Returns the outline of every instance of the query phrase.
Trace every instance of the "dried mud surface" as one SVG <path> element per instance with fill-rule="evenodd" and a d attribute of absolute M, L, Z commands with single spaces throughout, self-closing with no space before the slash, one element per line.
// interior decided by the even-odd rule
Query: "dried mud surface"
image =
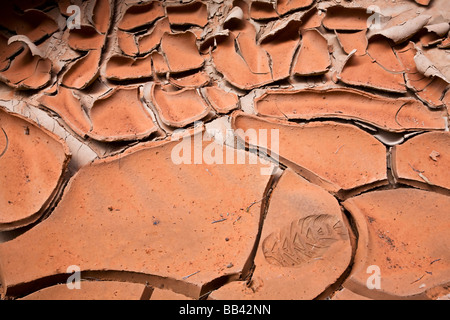
<path fill-rule="evenodd" d="M 223 300 L 321 299 L 342 300 L 391 299 L 450 299 L 450 174 L 449 108 L 450 104 L 450 11 L 447 0 L 289 0 L 185 0 L 181 1 L 129 0 L 6 0 L 0 13 L 0 299 L 19 300 Z"/>

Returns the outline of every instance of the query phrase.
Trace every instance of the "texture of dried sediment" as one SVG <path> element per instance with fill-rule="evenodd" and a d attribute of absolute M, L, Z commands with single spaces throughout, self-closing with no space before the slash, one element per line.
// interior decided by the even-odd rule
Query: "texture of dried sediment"
<path fill-rule="evenodd" d="M 2 172 L 0 176 L 0 205 L 1 209 L 0 216 L 0 231 L 16 229 L 36 221 L 42 216 L 54 200 L 60 188 L 70 158 L 70 154 L 67 147 L 63 141 L 51 133 L 25 118 L 9 113 L 0 107 L 0 147 L 1 151 L 0 164 Z"/>
<path fill-rule="evenodd" d="M 49 299 L 199 299 L 341 299 L 418 298 L 435 299 L 449 295 L 449 272 L 447 244 L 449 195 L 449 45 L 450 15 L 447 0 L 369 0 L 347 1 L 282 0 L 164 1 L 144 0 L 5 1 L 0 12 L 0 284 L 2 298 Z M 67 268 L 80 266 L 82 290 L 70 291 L 64 284 L 71 274 Z M 368 290 L 369 266 L 380 268 L 381 287 Z M 81 8 L 77 18 L 69 10 L 72 4 Z"/>
<path fill-rule="evenodd" d="M 392 298 L 421 296 L 426 297 L 428 290 L 440 286 L 444 286 L 448 281 L 447 275 L 449 266 L 448 237 L 446 237 L 450 224 L 448 213 L 449 197 L 432 192 L 413 189 L 396 189 L 370 192 L 345 201 L 344 206 L 353 216 L 357 225 L 359 234 L 358 247 L 355 258 L 354 266 L 344 286 L 355 292 L 360 292 L 369 297 L 380 298 Z M 367 289 L 367 268 L 373 265 L 379 266 L 381 273 L 381 289 L 375 291 Z"/>
<path fill-rule="evenodd" d="M 352 249 L 349 231 L 346 226 L 345 219 L 336 199 L 321 188 L 310 183 L 288 169 L 284 173 L 272 194 L 269 208 L 266 214 L 261 239 L 255 259 L 255 269 L 249 286 L 244 282 L 232 282 L 215 291 L 210 295 L 210 299 L 313 299 L 339 278 L 349 265 L 352 254 Z M 317 275 L 311 278 L 311 274 Z"/>
<path fill-rule="evenodd" d="M 334 122 L 325 122 L 311 123 L 302 125 L 280 120 L 268 120 L 248 115 L 237 110 L 233 115 L 232 126 L 235 130 L 241 129 L 244 133 L 250 129 L 265 130 L 269 133 L 267 139 L 261 140 L 259 138 L 251 140 L 246 136 L 240 137 L 251 147 L 257 147 L 267 150 L 273 157 L 278 153 L 281 163 L 285 164 L 308 179 L 340 197 L 355 189 L 359 189 L 370 186 L 386 184 L 386 151 L 384 146 L 377 140 L 369 134 L 353 126 Z M 278 135 L 279 142 L 271 136 L 275 131 Z M 352 166 L 351 172 L 347 169 Z M 320 143 L 313 143 L 320 140 Z"/>
<path fill-rule="evenodd" d="M 260 170 L 264 165 L 177 165 L 164 159 L 170 158 L 174 147 L 192 148 L 195 136 L 191 140 L 183 139 L 180 146 L 177 141 L 138 147 L 124 155 L 96 162 L 80 170 L 70 183 L 58 206 L 50 217 L 22 236 L 0 246 L 4 294 L 13 293 L 18 289 L 25 290 L 39 279 L 57 277 L 66 272 L 67 266 L 74 265 L 83 266 L 84 271 L 97 271 L 100 278 L 108 279 L 108 271 L 114 271 L 126 278 L 135 273 L 161 278 L 173 278 L 174 290 L 198 298 L 204 285 L 224 275 L 239 275 L 245 267 L 254 244 L 259 224 L 261 203 L 256 203 L 248 210 L 243 210 L 262 198 L 270 177 L 261 175 Z M 216 152 L 222 151 L 225 158 L 228 147 L 212 143 Z M 198 152 L 209 152 L 206 146 Z M 33 268 L 38 262 L 41 268 Z M 192 164 L 196 156 L 192 153 Z"/>

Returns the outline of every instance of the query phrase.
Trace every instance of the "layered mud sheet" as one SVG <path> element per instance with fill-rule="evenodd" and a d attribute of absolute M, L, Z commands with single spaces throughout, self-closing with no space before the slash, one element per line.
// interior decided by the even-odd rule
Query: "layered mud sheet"
<path fill-rule="evenodd" d="M 194 0 L 190 1 L 108 0 L 5 0 L 0 15 L 0 299 L 232 300 L 391 299 L 450 299 L 450 141 L 449 124 L 450 90 L 450 8 L 447 0 L 352 0 L 332 1 L 308 0 Z"/>

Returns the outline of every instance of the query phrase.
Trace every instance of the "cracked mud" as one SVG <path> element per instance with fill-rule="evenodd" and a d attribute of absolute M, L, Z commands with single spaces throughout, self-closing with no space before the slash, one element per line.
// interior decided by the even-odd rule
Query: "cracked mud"
<path fill-rule="evenodd" d="M 450 11 L 446 0 L 321 0 L 194 0 L 190 1 L 120 0 L 6 0 L 0 14 L 0 299 L 50 300 L 55 299 L 107 300 L 262 299 L 450 299 L 450 216 L 449 51 Z M 378 270 L 378 284 L 370 270 Z"/>

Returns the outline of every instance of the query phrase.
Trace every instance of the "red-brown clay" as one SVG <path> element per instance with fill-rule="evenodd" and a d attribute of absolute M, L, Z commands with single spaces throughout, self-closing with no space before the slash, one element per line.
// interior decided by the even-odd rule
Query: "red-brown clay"
<path fill-rule="evenodd" d="M 347 60 L 343 69 L 338 75 L 338 79 L 346 84 L 376 89 L 391 92 L 406 93 L 406 89 L 402 73 L 388 71 L 377 63 L 374 63 L 373 59 L 368 54 L 361 56 L 353 55 Z"/>
<path fill-rule="evenodd" d="M 237 108 L 239 100 L 236 94 L 230 92 L 226 92 L 215 85 L 211 87 L 206 87 L 203 91 L 207 100 L 210 104 L 214 110 L 215 110 L 219 113 L 225 114 Z"/>
<path fill-rule="evenodd" d="M 302 38 L 301 45 L 298 57 L 293 69 L 293 75 L 306 76 L 325 74 L 329 69 L 331 64 L 330 56 L 328 50 L 328 45 L 327 41 L 318 30 L 314 29 L 302 31 Z"/>
<path fill-rule="evenodd" d="M 177 300 L 175 301 L 184 300 L 194 300 L 182 294 L 176 293 L 170 290 L 161 289 L 155 288 L 152 293 L 151 296 L 150 300 L 155 300 L 159 301 L 164 300 L 164 301 L 169 300 Z"/>
<path fill-rule="evenodd" d="M 130 87 L 116 88 L 107 95 L 95 101 L 90 111 L 90 116 L 92 123 L 92 130 L 87 134 L 92 138 L 103 141 L 124 141 L 137 140 L 145 138 L 156 132 L 158 128 L 152 120 L 148 111 L 144 109 L 143 103 L 140 99 L 139 87 Z"/>
<path fill-rule="evenodd" d="M 83 137 L 91 130 L 91 124 L 78 98 L 74 95 L 74 91 L 71 89 L 60 86 L 55 95 L 44 95 L 40 97 L 39 102 L 41 105 L 58 114 L 69 127 L 80 136 Z"/>
<path fill-rule="evenodd" d="M 28 10 L 22 15 L 17 16 L 21 23 L 14 23 L 14 30 L 17 34 L 21 35 L 25 35 L 33 42 L 37 42 L 41 40 L 46 37 L 51 35 L 58 30 L 58 26 L 54 20 L 46 14 L 39 10 L 32 9 Z"/>
<path fill-rule="evenodd" d="M 170 71 L 165 58 L 162 54 L 157 51 L 154 51 L 150 54 L 151 58 L 152 68 L 153 72 L 157 75 L 165 74 L 170 72 Z"/>
<path fill-rule="evenodd" d="M 150 52 L 154 49 L 160 44 L 162 37 L 165 32 L 170 33 L 171 31 L 169 22 L 167 18 L 162 18 L 156 22 L 152 30 L 145 34 L 141 36 L 137 37 L 137 41 L 139 49 L 139 54 L 146 54 Z"/>
<path fill-rule="evenodd" d="M 38 55 L 34 55 L 28 46 L 24 46 L 24 49 L 9 63 L 9 68 L 2 72 L 0 72 L 0 80 L 14 88 L 21 89 L 30 89 L 34 90 L 41 89 L 49 84 L 51 80 L 51 76 L 52 62 Z"/>
<path fill-rule="evenodd" d="M 352 31 L 368 29 L 367 22 L 370 15 L 365 8 L 348 8 L 341 6 L 335 6 L 327 8 L 326 15 L 322 22 L 323 26 L 328 29 L 335 30 L 354 30 Z"/>
<path fill-rule="evenodd" d="M 367 50 L 367 54 L 378 64 L 383 68 L 390 72 L 403 72 L 404 70 L 402 65 L 396 56 L 389 42 L 386 38 L 382 37 L 374 37 L 369 40 Z"/>
<path fill-rule="evenodd" d="M 0 221 L 7 212 L 3 209 L 16 204 L 9 220 L 0 222 L 0 299 L 136 299 L 149 300 L 218 299 L 449 299 L 448 213 L 450 190 L 448 171 L 450 86 L 448 64 L 449 32 L 447 0 L 350 1 L 276 0 L 87 0 L 3 0 L 0 21 L 0 181 L 0 207 Z M 81 268 L 82 290 L 69 291 L 64 282 L 72 275 L 67 268 L 74 265 Z M 342 223 L 348 237 L 320 237 Z M 377 278 L 368 267 L 380 267 L 381 288 L 369 289 Z M 264 176 L 261 169 L 274 169 L 274 176 Z M 178 145 L 184 135 L 196 141 Z M 225 164 L 208 164 L 223 157 Z M 256 131 L 259 140 L 248 139 Z"/>
<path fill-rule="evenodd" d="M 74 50 L 87 51 L 95 49 L 100 49 L 103 47 L 105 40 L 105 36 L 97 31 L 94 27 L 87 25 L 82 27 L 79 29 L 75 29 L 67 31 L 68 37 L 68 45 Z"/>
<path fill-rule="evenodd" d="M 0 177 L 0 205 L 1 209 L 0 218 L 0 231 L 11 230 L 26 226 L 36 221 L 44 214 L 46 209 L 50 206 L 58 192 L 70 158 L 68 148 L 63 141 L 51 133 L 25 118 L 8 112 L 0 107 L 0 166 L 2 170 Z"/>
<path fill-rule="evenodd" d="M 196 89 L 191 89 L 187 88 L 179 91 L 167 91 L 160 86 L 161 85 L 153 84 L 151 91 L 151 100 L 163 122 L 169 126 L 181 128 L 196 121 L 200 120 L 206 116 L 209 112 L 209 108 L 205 101 L 199 94 Z"/>
<path fill-rule="evenodd" d="M 83 89 L 87 87 L 95 81 L 99 74 L 99 65 L 101 57 L 101 50 L 90 50 L 85 56 L 76 61 L 64 75 L 61 84 L 64 86 L 75 89 Z"/>
<path fill-rule="evenodd" d="M 198 26 L 203 27 L 208 23 L 208 14 L 207 5 L 201 1 L 194 1 L 190 3 L 183 5 L 168 5 L 166 8 L 167 14 L 170 24 L 175 25 L 194 25 Z"/>
<path fill-rule="evenodd" d="M 174 76 L 169 79 L 170 83 L 179 88 L 199 88 L 207 85 L 211 80 L 208 74 L 202 71 L 200 71 L 193 74 L 191 74 L 180 76 L 181 75 Z"/>
<path fill-rule="evenodd" d="M 394 99 L 387 98 L 348 88 L 336 88 L 332 89 L 277 90 L 268 91 L 255 100 L 255 110 L 258 115 L 283 119 L 303 119 L 307 120 L 321 118 L 335 118 L 352 119 L 369 123 L 388 131 L 406 131 L 430 129 L 437 129 L 444 130 L 446 126 L 445 118 L 446 114 L 443 110 L 437 111 L 431 111 L 423 104 L 415 99 L 403 98 Z"/>
<path fill-rule="evenodd" d="M 348 278 L 343 285 L 354 292 L 375 299 L 408 298 L 425 298 L 426 291 L 438 286 L 444 285 L 448 282 L 449 262 L 448 239 L 447 235 L 450 224 L 448 209 L 450 205 L 450 197 L 431 192 L 412 189 L 398 189 L 371 192 L 349 199 L 343 203 L 354 219 L 359 232 L 358 245 L 353 268 Z M 374 270 L 367 270 L 371 266 L 378 267 L 380 279 L 379 288 L 368 289 L 367 282 L 371 285 L 377 285 L 376 281 L 369 277 L 374 275 Z"/>
<path fill-rule="evenodd" d="M 105 70 L 105 77 L 111 80 L 117 81 L 121 81 L 141 79 L 146 79 L 151 78 L 152 74 L 151 61 L 152 60 L 150 55 L 138 58 L 128 57 L 120 55 L 115 55 L 110 58 L 107 63 Z"/>
<path fill-rule="evenodd" d="M 393 174 L 399 182 L 408 184 L 431 190 L 435 190 L 438 187 L 450 190 L 450 177 L 448 168 L 450 164 L 450 134 L 447 132 L 429 132 L 414 137 L 402 144 L 394 147 L 392 151 L 392 164 Z"/>
<path fill-rule="evenodd" d="M 192 32 L 188 31 L 187 32 L 174 34 L 164 33 L 161 42 L 161 49 L 167 61 L 170 71 L 176 73 L 197 69 L 203 66 L 204 60 L 199 53 L 196 44 L 196 37 Z M 183 46 L 183 51 L 178 50 Z"/>
<path fill-rule="evenodd" d="M 97 30 L 99 32 L 103 34 L 107 33 L 111 23 L 111 14 L 112 6 L 110 0 L 96 0 L 95 5 L 93 9 L 93 15 L 92 19 L 94 26 Z"/>
<path fill-rule="evenodd" d="M 232 125 L 233 129 L 241 129 L 245 132 L 249 129 L 259 130 L 263 129 L 267 130 L 267 141 L 257 139 L 257 145 L 261 148 L 269 150 L 269 155 L 276 146 L 272 146 L 272 130 L 278 130 L 279 140 L 279 153 L 280 161 L 309 180 L 321 186 L 336 195 L 343 197 L 353 189 L 359 189 L 371 186 L 382 185 L 386 183 L 386 149 L 380 142 L 365 132 L 350 125 L 328 122 L 312 123 L 301 125 L 279 120 L 273 120 L 263 119 L 236 111 L 233 114 Z M 248 139 L 240 134 L 240 138 L 254 146 Z M 316 144 L 311 141 L 320 141 L 320 144 Z"/>
<path fill-rule="evenodd" d="M 366 35 L 367 30 L 360 30 L 362 31 L 350 32 L 342 32 L 336 31 L 337 38 L 342 48 L 346 54 L 350 54 L 354 50 L 356 50 L 355 55 L 361 56 L 366 54 L 367 47 L 368 45 L 368 41 Z"/>
<path fill-rule="evenodd" d="M 92 271 L 98 279 L 109 280 L 116 277 L 132 279 L 136 275 L 143 283 L 147 281 L 162 284 L 165 280 L 174 291 L 196 298 L 202 293 L 204 285 L 219 277 L 240 275 L 254 246 L 259 225 L 261 205 L 258 201 L 262 198 L 270 177 L 261 175 L 262 164 L 248 165 L 232 165 L 214 164 L 208 165 L 174 164 L 171 159 L 174 148 L 193 148 L 194 138 L 189 140 L 178 141 L 140 146 L 117 156 L 95 162 L 82 168 L 71 181 L 58 206 L 49 218 L 18 238 L 0 245 L 2 292 L 13 294 L 18 285 L 51 276 L 65 275 L 69 266 L 75 265 L 80 267 L 82 272 Z M 215 148 L 222 148 L 225 162 L 226 147 L 219 145 Z M 197 157 L 192 152 L 190 161 Z M 207 150 L 207 143 L 200 150 Z"/>
<path fill-rule="evenodd" d="M 309 7 L 314 1 L 315 0 L 277 0 L 276 10 L 279 15 L 283 15 L 291 11 Z"/>
<path fill-rule="evenodd" d="M 261 238 L 254 261 L 255 269 L 249 286 L 244 282 L 233 282 L 224 286 L 210 295 L 210 299 L 229 299 L 236 300 L 263 299 L 281 299 L 285 300 L 312 299 L 325 290 L 330 283 L 335 283 L 348 266 L 352 257 L 351 235 L 338 203 L 335 198 L 322 189 L 308 182 L 288 169 L 283 174 L 271 196 L 269 209 L 264 220 Z"/>
<path fill-rule="evenodd" d="M 235 39 L 233 35 L 231 35 L 219 43 L 217 47 L 212 53 L 212 57 L 215 68 L 222 74 L 223 74 L 227 81 L 233 85 L 241 89 L 250 90 L 259 86 L 272 82 L 272 78 L 270 72 L 256 73 L 252 72 L 245 60 L 235 51 Z"/>
<path fill-rule="evenodd" d="M 122 19 L 118 25 L 119 29 L 130 31 L 150 24 L 157 19 L 165 15 L 164 10 L 162 3 L 159 1 L 151 1 L 140 4 L 136 4 L 129 7 L 126 11 Z"/>
<path fill-rule="evenodd" d="M 127 32 L 119 30 L 117 31 L 118 45 L 119 47 L 124 54 L 128 56 L 134 57 L 138 55 L 139 53 L 139 49 L 135 35 L 132 33 Z"/>
<path fill-rule="evenodd" d="M 90 301 L 95 300 L 147 300 L 150 295 L 150 293 L 145 292 L 151 290 L 146 288 L 146 286 L 142 284 L 130 283 L 114 281 L 80 281 L 80 289 L 69 289 L 67 284 L 58 284 L 35 292 L 20 299 L 21 300 L 37 300 L 41 301 L 62 300 L 72 300 L 81 301 L 86 300 Z"/>
<path fill-rule="evenodd" d="M 256 0 L 257 1 L 252 1 L 250 4 L 250 15 L 252 19 L 257 20 L 262 20 L 278 18 L 278 15 L 275 9 L 274 3 L 272 3 L 264 1 L 260 1 Z"/>
<path fill-rule="evenodd" d="M 419 4 L 424 6 L 428 6 L 430 4 L 431 0 L 415 0 L 415 2 Z"/>

